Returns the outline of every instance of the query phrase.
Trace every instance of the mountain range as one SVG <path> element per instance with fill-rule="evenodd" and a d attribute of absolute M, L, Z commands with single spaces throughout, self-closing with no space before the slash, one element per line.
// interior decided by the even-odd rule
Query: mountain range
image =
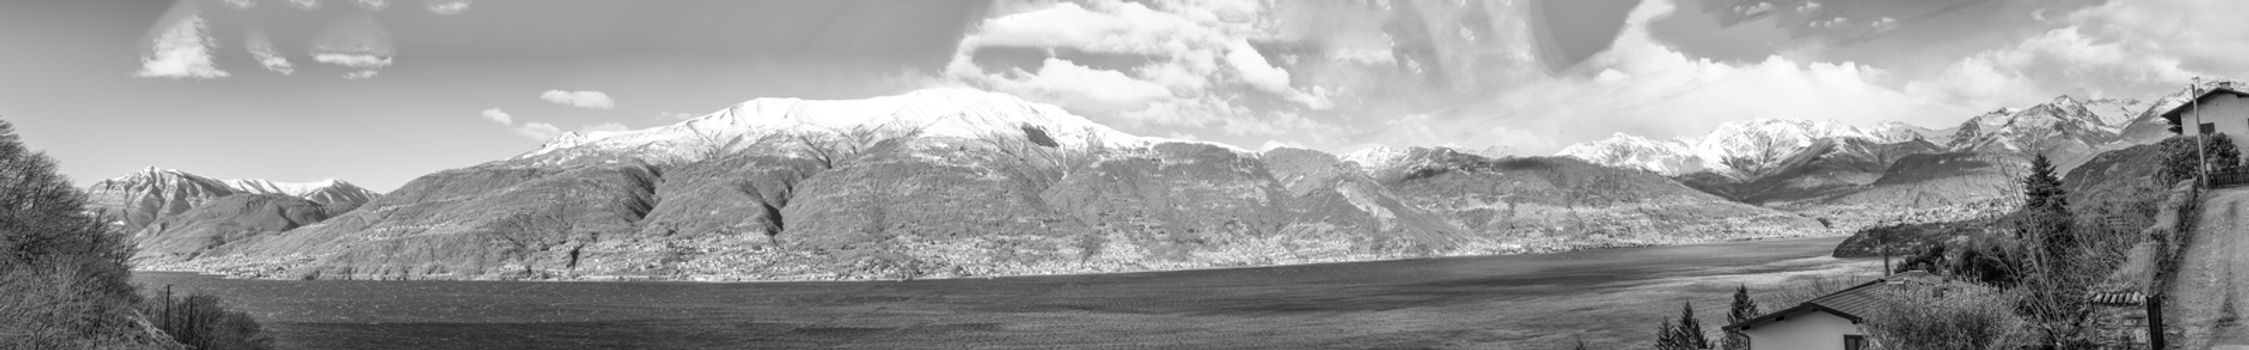
<path fill-rule="evenodd" d="M 1510 253 L 1751 238 L 1833 234 L 1814 219 L 1706 194 L 1659 174 L 1560 157 L 1491 157 L 1442 148 L 1414 148 L 1340 155 L 1288 147 L 1253 151 L 1212 143 L 1133 136 L 1045 105 L 1002 94 L 970 90 L 935 89 L 860 100 L 757 99 L 677 124 L 619 133 L 571 134 L 519 156 L 422 176 L 351 211 L 319 211 L 277 195 L 202 202 L 159 227 L 231 227 L 254 234 L 200 234 L 196 244 L 157 243 L 170 249 L 146 254 L 158 267 L 271 278 L 380 279 L 537 279 L 862 280 L 1139 271 Z"/>
<path fill-rule="evenodd" d="M 178 170 L 151 167 L 123 176 L 96 182 L 88 188 L 91 210 L 112 219 L 111 225 L 131 234 L 140 248 L 135 260 L 147 264 L 183 259 L 198 254 L 208 247 L 272 234 L 353 210 L 379 196 L 374 192 L 347 182 L 333 179 L 307 183 L 293 183 L 254 179 L 215 179 Z M 282 224 L 273 224 L 275 216 Z"/>
<path fill-rule="evenodd" d="M 2027 108 L 1995 110 L 1940 130 L 1892 122 L 1864 128 L 1827 121 L 1765 119 L 1728 123 L 1700 139 L 1659 140 L 1627 135 L 1570 146 L 1555 157 L 1502 157 L 1443 147 L 1375 148 L 1340 155 L 1278 145 L 1257 152 L 1221 144 L 1130 135 L 1050 106 L 974 89 L 932 89 L 858 100 L 756 99 L 676 124 L 632 131 L 565 135 L 525 154 L 420 177 L 381 197 L 338 181 L 310 185 L 215 179 L 156 169 L 98 183 L 89 191 L 141 239 L 143 266 L 270 278 L 373 279 L 506 279 L 864 280 L 1141 271 L 1513 253 L 1742 239 L 1842 234 L 1884 223 L 1947 221 L 1986 216 L 2013 206 L 2015 179 L 2027 154 L 2047 154 L 2072 167 L 2097 153 L 2163 139 L 2145 131 L 2158 110 L 2184 96 L 2152 100 L 2059 98 Z"/>
<path fill-rule="evenodd" d="M 1611 166 L 1644 170 L 1669 176 L 1689 186 L 1733 200 L 1817 218 L 1835 228 L 1853 230 L 1874 225 L 1955 221 L 1994 215 L 2020 202 L 2014 186 L 2032 155 L 2047 155 L 2065 173 L 2095 159 L 2096 155 L 2154 143 L 2173 136 L 2160 114 L 2186 101 L 2190 90 L 2182 90 L 2147 100 L 2123 98 L 2082 99 L 2064 96 L 2024 108 L 2002 108 L 1968 118 L 1958 125 L 1937 129 L 1890 121 L 1864 128 L 1831 121 L 1758 119 L 1728 123 L 1699 138 L 1658 140 L 1626 134 L 1566 147 L 1559 155 Z M 2209 87 L 2233 83 L 2213 80 Z"/>

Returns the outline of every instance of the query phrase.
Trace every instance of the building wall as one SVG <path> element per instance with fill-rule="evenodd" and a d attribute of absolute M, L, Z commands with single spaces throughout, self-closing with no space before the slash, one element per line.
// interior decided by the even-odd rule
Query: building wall
<path fill-rule="evenodd" d="M 1859 326 L 1844 318 L 1824 312 L 1813 311 L 1790 316 L 1784 320 L 1760 325 L 1743 331 L 1751 340 L 1751 350 L 1844 350 L 1844 335 L 1864 335 Z"/>
<path fill-rule="evenodd" d="M 2249 141 L 2249 98 L 2227 94 L 2213 97 L 2201 103 L 2197 109 L 2188 111 L 2180 116 L 2183 133 L 2196 133 L 2199 128 L 2196 124 L 2197 111 L 2200 113 L 2200 122 L 2213 124 L 2217 131 L 2225 135 L 2238 146 L 2249 144 L 2243 141 Z"/>

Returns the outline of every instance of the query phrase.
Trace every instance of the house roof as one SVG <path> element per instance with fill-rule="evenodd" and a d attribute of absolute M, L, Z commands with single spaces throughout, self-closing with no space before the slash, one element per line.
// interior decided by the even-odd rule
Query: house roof
<path fill-rule="evenodd" d="M 2228 95 L 2238 97 L 2249 97 L 2249 92 L 2245 92 L 2237 90 L 2230 86 L 2223 85 L 2211 89 L 2197 96 L 2188 103 L 2184 103 L 2163 113 L 2161 117 L 2175 125 L 2177 124 L 2183 114 L 2187 111 L 2195 108 L 2202 102 L 2207 99 L 2221 95 Z"/>
<path fill-rule="evenodd" d="M 1733 332 L 1751 328 L 1761 324 L 1782 321 L 1789 316 L 1815 311 L 1829 313 L 1856 323 L 1861 322 L 1863 318 L 1881 310 L 1883 302 L 1876 293 L 1891 286 L 1912 281 L 1929 281 L 1937 277 L 1927 272 L 1919 271 L 1909 271 L 1864 283 L 1806 301 L 1788 309 L 1762 315 L 1723 327 L 1725 331 Z"/>

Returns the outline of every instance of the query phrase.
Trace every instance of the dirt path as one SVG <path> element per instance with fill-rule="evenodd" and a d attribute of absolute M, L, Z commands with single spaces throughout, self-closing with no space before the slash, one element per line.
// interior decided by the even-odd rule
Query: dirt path
<path fill-rule="evenodd" d="M 2206 192 L 2195 232 L 2184 253 L 2179 273 L 2174 282 L 2166 313 L 2171 315 L 2169 323 L 2180 326 L 2185 333 L 2178 340 L 2183 349 L 2249 349 L 2249 327 L 2238 320 L 2240 315 L 2249 314 L 2249 289 L 2240 286 L 2249 283 L 2249 189 L 2237 188 Z"/>

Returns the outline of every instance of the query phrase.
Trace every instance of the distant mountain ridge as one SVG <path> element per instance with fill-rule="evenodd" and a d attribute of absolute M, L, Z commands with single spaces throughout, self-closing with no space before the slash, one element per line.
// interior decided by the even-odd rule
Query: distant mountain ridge
<path fill-rule="evenodd" d="M 2005 207 L 2012 194 L 2003 190 L 2031 155 L 2046 155 L 2067 172 L 2103 151 L 2152 143 L 2170 136 L 2157 114 L 2177 105 L 2187 92 L 2182 91 L 2149 101 L 2124 98 L 2080 99 L 2064 95 L 2026 108 L 2004 108 L 1968 118 L 1954 127 L 1935 129 L 1888 121 L 1865 129 L 1828 121 L 1762 119 L 1725 123 L 1701 138 L 1660 141 L 1624 134 L 1567 147 L 1558 154 L 1607 165 L 1640 169 L 1671 176 L 1690 186 L 1731 199 L 1813 216 L 1845 229 L 1887 221 L 1949 220 L 1972 217 Z M 1930 188 L 1945 188 L 1943 195 L 1926 191 Z"/>
<path fill-rule="evenodd" d="M 857 100 L 757 99 L 670 126 L 615 133 L 569 135 L 523 155 L 423 176 L 351 212 L 274 234 L 198 247 L 174 267 L 276 278 L 549 279 L 639 278 L 732 280 L 885 279 L 1137 271 L 1523 252 L 1832 233 L 1810 218 L 1725 200 L 1653 174 L 1556 157 L 1493 158 L 1440 148 L 1374 150 L 1341 156 L 1283 146 L 1257 152 L 1224 145 L 1127 135 L 1056 108 L 997 93 L 942 89 Z M 238 226 L 283 227 L 293 220 L 261 219 Z"/>
<path fill-rule="evenodd" d="M 121 229 L 127 232 L 138 231 L 152 223 L 186 211 L 203 202 L 233 194 L 270 194 L 297 197 L 318 204 L 327 212 L 336 213 L 348 212 L 381 195 L 345 181 L 331 179 L 307 183 L 293 183 L 254 179 L 221 180 L 177 170 L 150 167 L 126 175 L 96 182 L 87 189 L 93 209 L 113 216 Z"/>
<path fill-rule="evenodd" d="M 2128 141 L 2149 113 L 2126 119 L 2139 101 L 2060 98 L 2028 108 L 1998 110 L 1941 130 L 1894 122 L 1864 128 L 1828 121 L 1763 119 L 1729 123 L 1701 138 L 1657 140 L 1627 135 L 1572 146 L 1556 157 L 1497 157 L 1444 147 L 1376 147 L 1340 155 L 1273 144 L 1256 151 L 1220 144 L 1136 136 L 1012 95 L 961 89 L 934 89 L 856 100 L 755 99 L 676 124 L 623 132 L 569 134 L 522 155 L 425 175 L 356 209 L 318 219 L 287 198 L 242 197 L 161 223 L 166 267 L 267 278 L 380 279 L 530 279 L 855 280 L 1117 272 L 1549 251 L 1584 248 L 1835 234 L 1883 223 L 1957 220 L 2008 207 L 2024 154 L 2091 152 Z M 174 188 L 285 188 L 182 178 Z"/>

